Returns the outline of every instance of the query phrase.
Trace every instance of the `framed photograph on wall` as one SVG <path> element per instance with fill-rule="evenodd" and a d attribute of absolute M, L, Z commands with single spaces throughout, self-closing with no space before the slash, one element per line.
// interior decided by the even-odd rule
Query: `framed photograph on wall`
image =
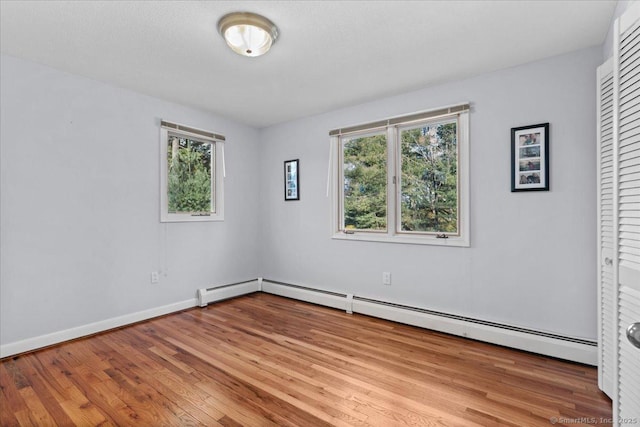
<path fill-rule="evenodd" d="M 284 162 L 284 200 L 287 201 L 300 200 L 299 175 L 299 158 L 294 160 L 288 160 Z"/>
<path fill-rule="evenodd" d="M 549 122 L 535 125 L 513 128 L 511 130 L 511 192 L 526 191 L 549 191 Z"/>

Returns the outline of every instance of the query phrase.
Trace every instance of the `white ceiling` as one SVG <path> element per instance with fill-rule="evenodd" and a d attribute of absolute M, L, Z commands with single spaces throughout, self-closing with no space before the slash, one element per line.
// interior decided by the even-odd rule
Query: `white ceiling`
<path fill-rule="evenodd" d="M 0 49 L 4 53 L 28 59 L 156 97 L 208 110 L 253 126 L 261 127 L 439 83 L 462 78 L 600 44 L 604 41 L 616 5 L 616 1 L 524 1 L 198 1 L 2 1 L 0 5 Z M 280 38 L 268 54 L 258 58 L 241 57 L 228 49 L 216 29 L 217 20 L 226 13 L 239 10 L 255 12 L 268 17 L 280 28 Z"/>

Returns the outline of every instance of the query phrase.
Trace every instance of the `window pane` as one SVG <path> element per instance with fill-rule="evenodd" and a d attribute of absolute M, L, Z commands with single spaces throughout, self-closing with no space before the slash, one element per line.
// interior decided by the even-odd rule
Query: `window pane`
<path fill-rule="evenodd" d="M 448 120 L 443 122 L 431 123 L 401 131 L 401 160 L 402 164 L 401 185 L 401 231 L 450 233 L 458 233 L 457 125 L 457 120 Z"/>
<path fill-rule="evenodd" d="M 215 211 L 213 204 L 212 190 L 213 144 L 176 136 L 170 135 L 168 139 L 167 161 L 168 173 L 168 213 L 198 213 L 207 214 Z"/>
<path fill-rule="evenodd" d="M 370 136 L 358 137 L 343 140 L 343 155 L 344 197 L 343 201 L 344 215 L 344 229 L 371 230 L 387 230 L 387 142 L 386 133 Z"/>

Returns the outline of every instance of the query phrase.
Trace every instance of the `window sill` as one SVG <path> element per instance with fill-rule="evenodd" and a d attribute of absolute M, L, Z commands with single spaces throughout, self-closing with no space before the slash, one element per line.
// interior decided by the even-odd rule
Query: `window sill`
<path fill-rule="evenodd" d="M 166 215 L 162 215 L 160 222 L 164 223 L 167 222 L 206 222 L 223 221 L 224 217 L 218 214 L 204 215 L 189 215 L 171 214 Z"/>
<path fill-rule="evenodd" d="M 346 234 L 342 232 L 332 234 L 332 239 L 341 240 L 364 241 L 372 242 L 391 243 L 440 246 L 461 247 L 470 247 L 469 240 L 462 237 L 437 238 L 431 235 L 392 235 L 377 233 L 356 232 L 352 234 Z"/>

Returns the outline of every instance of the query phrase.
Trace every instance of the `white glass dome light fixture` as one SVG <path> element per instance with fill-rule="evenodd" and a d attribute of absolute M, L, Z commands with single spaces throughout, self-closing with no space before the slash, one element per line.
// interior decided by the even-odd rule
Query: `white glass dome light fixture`
<path fill-rule="evenodd" d="M 218 22 L 218 30 L 230 48 L 235 52 L 241 55 L 251 57 L 256 57 L 265 54 L 276 40 L 278 36 L 278 29 L 270 20 L 260 15 L 248 12 L 233 12 L 222 17 Z"/>

